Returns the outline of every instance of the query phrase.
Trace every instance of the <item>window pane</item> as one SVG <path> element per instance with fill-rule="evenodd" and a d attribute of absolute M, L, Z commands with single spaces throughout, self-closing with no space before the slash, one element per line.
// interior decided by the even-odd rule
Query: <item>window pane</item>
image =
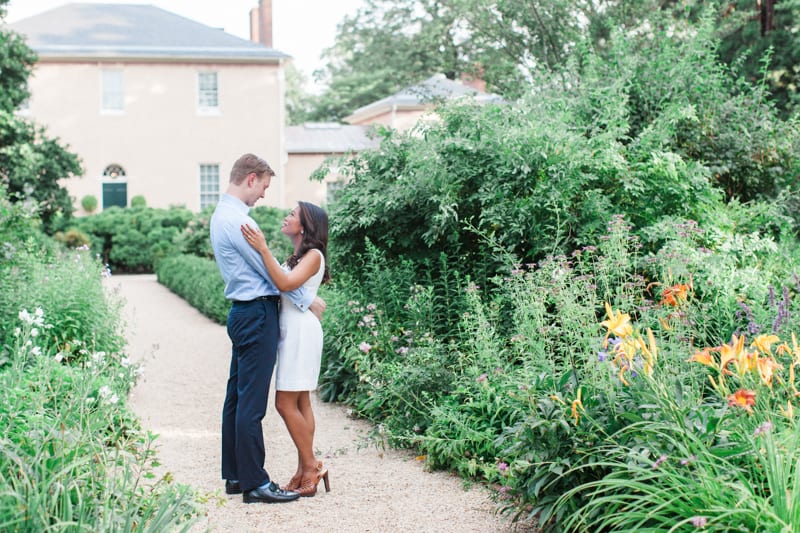
<path fill-rule="evenodd" d="M 202 209 L 206 207 L 216 205 L 219 199 L 219 164 L 201 164 L 199 168 L 200 184 L 200 208 Z"/>
<path fill-rule="evenodd" d="M 339 193 L 346 185 L 344 181 L 334 181 L 326 183 L 326 203 L 330 204 L 334 202 L 337 198 Z"/>
<path fill-rule="evenodd" d="M 198 104 L 201 109 L 216 108 L 218 107 L 218 90 L 217 73 L 215 72 L 198 73 Z"/>
<path fill-rule="evenodd" d="M 116 70 L 104 69 L 102 72 L 102 105 L 101 109 L 107 111 L 120 111 L 124 110 L 124 91 L 123 74 L 122 70 Z"/>

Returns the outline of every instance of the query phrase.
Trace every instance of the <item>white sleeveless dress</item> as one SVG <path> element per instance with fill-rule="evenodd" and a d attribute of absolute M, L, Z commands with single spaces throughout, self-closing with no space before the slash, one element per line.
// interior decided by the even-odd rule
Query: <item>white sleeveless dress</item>
<path fill-rule="evenodd" d="M 281 294 L 280 321 L 280 333 L 276 366 L 276 390 L 287 391 L 311 391 L 316 390 L 320 371 L 323 342 L 323 333 L 320 321 L 311 311 L 302 312 L 285 296 Z M 319 253 L 321 261 L 319 270 L 302 285 L 306 291 L 316 294 L 321 283 L 325 267 L 325 258 L 318 249 L 308 250 L 307 254 Z"/>

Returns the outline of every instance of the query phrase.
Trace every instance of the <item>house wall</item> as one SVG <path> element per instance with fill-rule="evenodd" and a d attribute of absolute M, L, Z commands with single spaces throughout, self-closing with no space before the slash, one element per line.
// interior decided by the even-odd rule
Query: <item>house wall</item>
<path fill-rule="evenodd" d="M 427 108 L 422 109 L 418 108 L 414 109 L 397 109 L 393 110 L 387 107 L 386 110 L 376 115 L 371 115 L 363 120 L 355 119 L 349 120 L 349 123 L 355 125 L 365 125 L 378 124 L 390 127 L 400 131 L 405 131 L 414 127 L 421 118 L 429 113 Z"/>
<path fill-rule="evenodd" d="M 77 213 L 81 214 L 80 201 L 85 195 L 94 195 L 102 202 L 103 171 L 110 164 L 120 164 L 126 172 L 128 203 L 133 196 L 143 195 L 151 208 L 183 205 L 192 210 L 200 209 L 199 164 L 219 164 L 220 194 L 226 190 L 231 165 L 242 153 L 252 152 L 264 157 L 278 174 L 262 204 L 279 206 L 283 195 L 282 114 L 281 106 L 284 96 L 283 74 L 281 65 L 250 64 L 110 63 L 55 62 L 42 58 L 28 82 L 31 93 L 29 115 L 35 122 L 45 126 L 50 136 L 57 137 L 82 159 L 84 177 L 64 180 L 64 184 L 74 199 Z M 123 69 L 125 110 L 114 114 L 101 111 L 101 68 L 119 68 Z M 218 76 L 219 113 L 202 115 L 197 106 L 197 74 L 202 71 L 216 71 Z"/>
<path fill-rule="evenodd" d="M 330 173 L 322 182 L 312 181 L 308 178 L 323 162 L 327 157 L 335 154 L 289 154 L 286 169 L 287 182 L 286 191 L 286 207 L 292 208 L 299 201 L 307 201 L 320 206 L 325 206 L 327 202 L 327 191 L 328 183 L 334 182 L 341 178 L 335 173 Z"/>

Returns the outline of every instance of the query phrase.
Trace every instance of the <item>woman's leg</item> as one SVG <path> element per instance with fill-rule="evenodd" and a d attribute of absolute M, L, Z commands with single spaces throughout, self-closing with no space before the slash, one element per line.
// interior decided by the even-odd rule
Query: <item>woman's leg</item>
<path fill-rule="evenodd" d="M 311 403 L 309 391 L 301 391 L 298 400 L 298 407 L 302 415 L 306 422 L 307 428 L 310 433 L 312 446 L 312 452 L 313 450 L 313 440 L 315 432 L 315 420 Z"/>
<path fill-rule="evenodd" d="M 307 391 L 276 391 L 276 408 L 286 425 L 298 452 L 298 473 L 309 475 L 316 470 L 317 462 L 313 452 L 313 436 L 314 432 L 313 413 L 311 417 L 311 424 L 309 425 L 307 418 L 310 407 L 310 402 Z"/>

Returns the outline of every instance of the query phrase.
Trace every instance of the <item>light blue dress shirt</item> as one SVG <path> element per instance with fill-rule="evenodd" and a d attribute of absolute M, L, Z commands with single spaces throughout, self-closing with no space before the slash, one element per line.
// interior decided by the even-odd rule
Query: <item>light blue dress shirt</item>
<path fill-rule="evenodd" d="M 281 294 L 271 279 L 260 255 L 245 239 L 241 231 L 241 225 L 248 224 L 254 228 L 259 227 L 249 215 L 249 207 L 239 199 L 228 194 L 223 194 L 212 216 L 210 223 L 210 238 L 216 261 L 225 284 L 225 297 L 230 300 L 249 301 L 265 295 L 276 295 Z M 302 287 L 284 293 L 299 309 L 306 311 L 314 299 L 313 291 L 306 291 Z"/>

